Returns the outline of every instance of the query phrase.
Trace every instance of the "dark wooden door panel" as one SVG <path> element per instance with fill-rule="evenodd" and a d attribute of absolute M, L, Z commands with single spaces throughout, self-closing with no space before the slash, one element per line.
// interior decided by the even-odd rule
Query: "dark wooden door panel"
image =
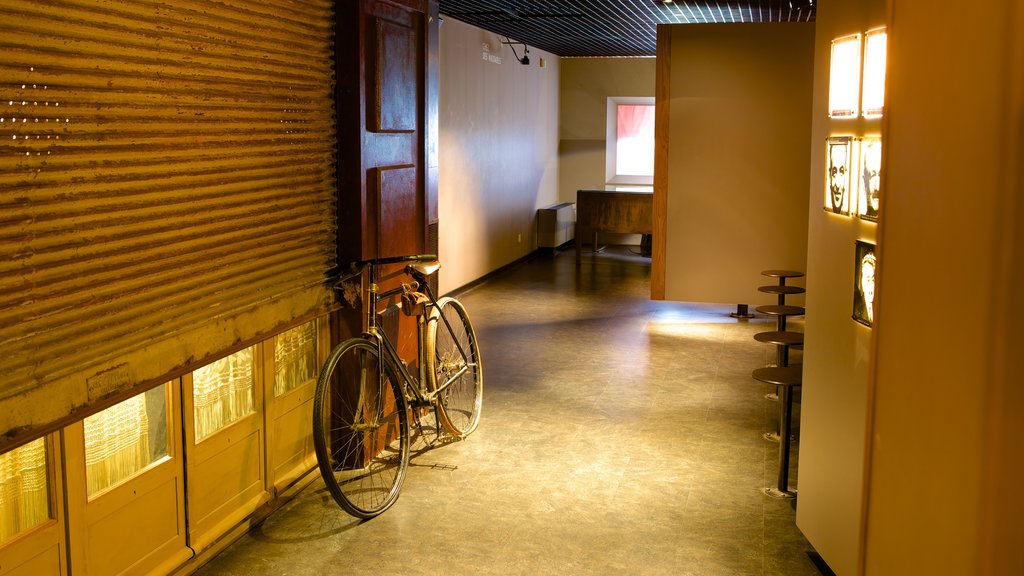
<path fill-rule="evenodd" d="M 378 132 L 413 132 L 419 128 L 418 92 L 420 87 L 418 76 L 419 52 L 417 42 L 420 37 L 413 21 L 399 23 L 382 18 L 376 18 L 375 90 L 373 94 L 374 102 L 370 109 L 373 113 L 371 126 Z"/>
<path fill-rule="evenodd" d="M 422 197 L 419 193 L 418 167 L 405 166 L 377 170 L 377 184 L 379 203 L 378 254 L 383 257 L 419 253 L 423 252 L 423 206 Z"/>
<path fill-rule="evenodd" d="M 417 159 L 419 146 L 418 133 L 395 133 L 367 132 L 364 137 L 363 151 L 366 156 L 374 159 L 374 163 L 367 168 L 405 165 L 418 165 Z"/>
<path fill-rule="evenodd" d="M 336 4 L 338 23 L 337 37 L 338 183 L 338 262 L 436 251 L 437 11 L 436 0 L 346 0 Z M 342 336 L 359 332 L 362 321 L 357 310 L 342 312 Z M 402 281 L 400 264 L 385 270 L 378 283 L 383 291 Z M 411 360 L 415 358 L 414 342 L 399 342 L 400 355 Z M 415 326 L 405 326 L 403 316 L 403 336 L 415 335 Z"/>

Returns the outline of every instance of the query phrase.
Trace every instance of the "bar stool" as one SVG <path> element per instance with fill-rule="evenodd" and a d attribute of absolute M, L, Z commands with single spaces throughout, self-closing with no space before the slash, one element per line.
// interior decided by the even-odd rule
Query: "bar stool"
<path fill-rule="evenodd" d="M 755 308 L 756 311 L 767 315 L 775 316 L 777 319 L 777 331 L 782 332 L 786 332 L 786 319 L 790 316 L 801 316 L 805 314 L 805 308 L 799 306 L 785 305 L 763 305 Z"/>
<path fill-rule="evenodd" d="M 792 389 L 802 385 L 802 365 L 798 364 L 792 366 L 778 367 L 766 367 L 753 370 L 752 377 L 756 380 L 777 386 L 780 392 L 779 469 L 776 487 L 765 487 L 762 492 L 771 497 L 783 499 L 795 498 L 797 492 L 789 490 L 788 481 L 790 454 L 790 438 L 792 422 Z"/>
<path fill-rule="evenodd" d="M 792 295 L 805 293 L 805 288 L 799 286 L 785 285 L 766 285 L 758 287 L 758 291 L 766 293 L 772 293 L 778 295 L 778 305 L 786 305 L 785 299 L 787 295 Z"/>
<path fill-rule="evenodd" d="M 787 305 L 764 305 L 754 309 L 758 312 L 769 315 L 776 316 L 777 320 L 777 330 L 772 334 L 800 334 L 796 337 L 778 336 L 774 338 L 785 340 L 791 338 L 799 338 L 802 345 L 803 333 L 791 333 L 786 331 L 788 316 L 803 316 L 806 310 L 802 307 Z M 777 342 L 772 342 L 780 345 L 777 351 L 777 360 L 776 367 L 786 367 L 788 363 L 789 346 L 796 345 L 795 343 L 791 344 L 780 344 Z M 773 401 L 779 399 L 778 391 L 774 394 L 767 394 L 766 399 Z M 771 440 L 774 437 L 766 435 L 767 439 Z"/>
<path fill-rule="evenodd" d="M 761 271 L 761 274 L 765 276 L 778 278 L 778 285 L 785 286 L 787 278 L 796 278 L 805 276 L 803 272 L 791 270 L 786 270 L 773 269 Z"/>
<path fill-rule="evenodd" d="M 789 364 L 789 348 L 792 346 L 802 346 L 804 342 L 804 335 L 802 332 L 780 331 L 772 331 L 758 333 L 754 335 L 754 339 L 759 342 L 776 345 L 777 349 L 776 367 L 787 367 Z M 780 432 L 776 432 L 765 432 L 764 437 L 767 441 L 778 442 Z M 776 401 L 779 399 L 778 392 L 765 395 L 767 400 Z"/>

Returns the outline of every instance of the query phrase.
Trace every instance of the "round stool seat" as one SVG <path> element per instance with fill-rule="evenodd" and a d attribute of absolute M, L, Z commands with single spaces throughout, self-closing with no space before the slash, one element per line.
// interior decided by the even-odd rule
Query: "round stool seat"
<path fill-rule="evenodd" d="M 782 331 L 771 331 L 758 333 L 754 335 L 754 339 L 759 342 L 784 346 L 794 346 L 803 345 L 804 341 L 804 333 L 800 332 Z"/>
<path fill-rule="evenodd" d="M 802 385 L 802 364 L 797 364 L 792 366 L 782 367 L 767 367 L 755 369 L 751 376 L 756 380 L 770 384 L 789 387 Z"/>
<path fill-rule="evenodd" d="M 796 316 L 805 314 L 805 308 L 797 306 L 785 305 L 763 305 L 755 308 L 756 311 L 765 314 L 777 316 Z"/>
<path fill-rule="evenodd" d="M 761 272 L 762 275 L 770 277 L 783 278 L 790 278 L 803 277 L 804 273 L 799 271 L 787 270 L 771 269 L 773 270 L 765 270 Z"/>
<path fill-rule="evenodd" d="M 786 295 L 805 293 L 806 289 L 800 286 L 786 285 L 768 285 L 758 287 L 759 292 Z"/>

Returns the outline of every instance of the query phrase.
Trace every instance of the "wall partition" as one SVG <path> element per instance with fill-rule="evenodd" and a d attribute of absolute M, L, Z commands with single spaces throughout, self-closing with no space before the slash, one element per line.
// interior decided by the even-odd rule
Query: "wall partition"
<path fill-rule="evenodd" d="M 59 445 L 53 435 L 33 441 L 0 456 L 0 572 L 26 574 L 67 574 L 66 565 L 65 523 L 62 474 L 60 468 Z"/>
<path fill-rule="evenodd" d="M 762 270 L 774 268 L 805 270 L 807 251 L 807 207 L 805 194 L 809 145 L 814 25 L 809 23 L 668 24 L 658 27 L 658 56 L 652 276 L 652 297 L 656 299 L 733 304 L 763 303 L 756 289 Z"/>
<path fill-rule="evenodd" d="M 870 345 L 875 317 L 873 303 L 878 221 L 886 217 L 877 202 L 887 191 L 879 188 L 883 147 L 882 135 L 884 100 L 886 17 L 884 0 L 836 0 L 818 6 L 816 23 L 809 190 L 805 187 L 805 200 L 808 204 L 807 321 L 803 359 L 804 381 L 801 411 L 798 526 L 836 574 L 856 574 L 862 525 L 864 457 L 868 431 L 868 372 L 871 359 Z"/>

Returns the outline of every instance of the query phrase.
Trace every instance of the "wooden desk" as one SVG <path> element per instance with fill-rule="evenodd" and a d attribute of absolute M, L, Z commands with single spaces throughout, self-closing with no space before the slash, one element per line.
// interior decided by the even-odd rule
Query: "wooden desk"
<path fill-rule="evenodd" d="M 577 193 L 576 232 L 575 236 L 576 258 L 579 262 L 581 255 L 581 245 L 584 239 L 590 240 L 597 251 L 597 232 L 652 235 L 653 192 L 643 191 L 618 191 L 599 189 L 579 189 Z"/>

